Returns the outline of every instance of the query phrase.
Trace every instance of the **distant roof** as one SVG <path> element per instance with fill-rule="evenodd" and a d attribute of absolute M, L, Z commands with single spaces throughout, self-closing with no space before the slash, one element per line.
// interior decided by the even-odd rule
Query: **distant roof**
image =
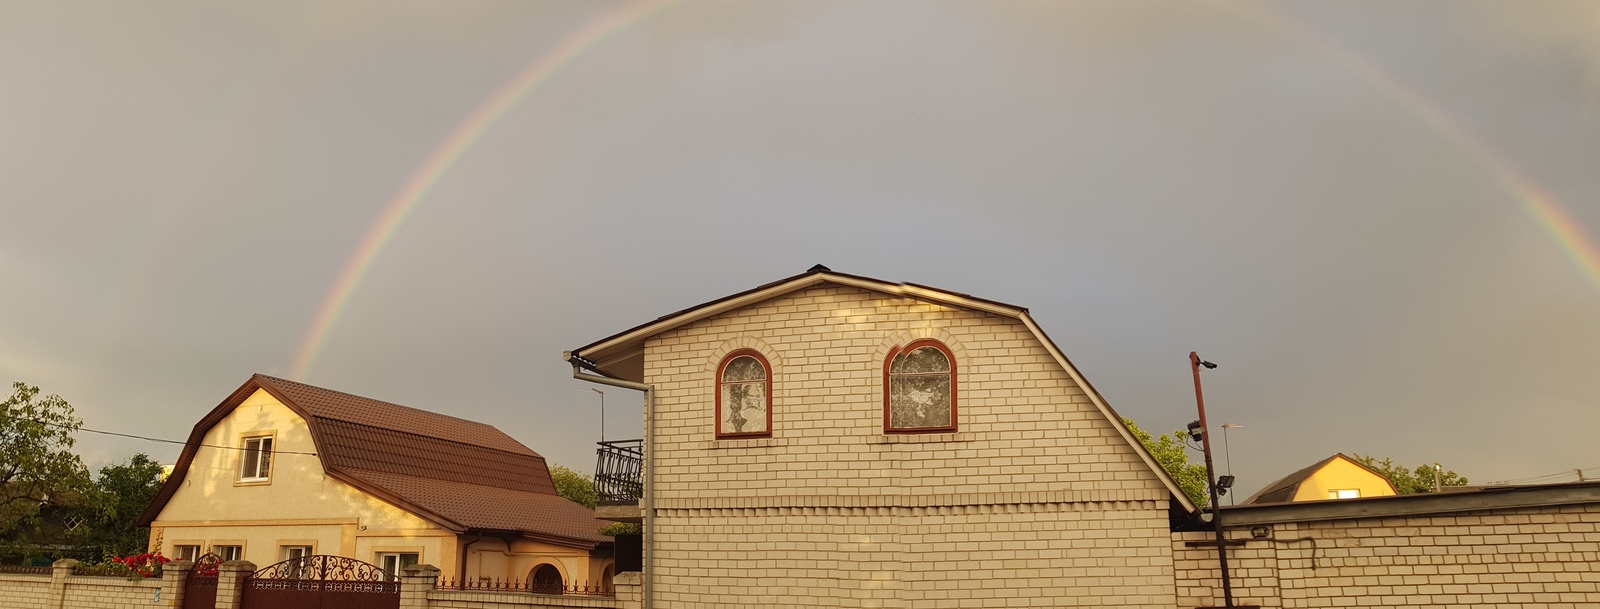
<path fill-rule="evenodd" d="M 557 496 L 544 458 L 492 426 L 458 418 L 268 376 L 256 374 L 195 425 L 172 474 L 139 521 L 146 526 L 155 519 L 180 486 L 206 432 L 257 390 L 268 392 L 306 421 L 323 468 L 329 475 L 456 533 L 470 530 L 512 532 L 549 542 L 586 548 L 606 539 L 597 532 L 603 523 L 595 519 L 592 510 Z"/>
<path fill-rule="evenodd" d="M 1244 501 L 1240 505 L 1275 503 L 1292 501 L 1299 487 L 1302 483 L 1331 462 L 1342 459 L 1370 472 L 1392 485 L 1385 476 L 1364 464 L 1341 453 L 1337 453 L 1331 456 L 1293 473 L 1266 486 Z"/>
<path fill-rule="evenodd" d="M 1451 488 L 1446 492 L 1436 492 L 1324 501 L 1291 502 L 1229 506 L 1222 507 L 1224 526 L 1230 528 L 1247 528 L 1260 525 L 1354 519 L 1399 517 L 1573 505 L 1600 505 L 1600 480 L 1556 484 Z"/>
<path fill-rule="evenodd" d="M 1139 440 L 1132 435 L 1120 417 L 1032 319 L 1026 308 L 914 283 L 898 283 L 838 272 L 819 264 L 802 273 L 672 313 L 663 316 L 565 353 L 564 358 L 574 365 L 605 376 L 637 382 L 644 382 L 644 345 L 647 338 L 697 321 L 824 283 L 846 286 L 963 309 L 979 311 L 1018 320 L 1031 331 L 1044 347 L 1084 391 L 1090 401 L 1131 447 L 1184 510 L 1193 514 L 1197 508 L 1166 471 L 1158 464 Z"/>

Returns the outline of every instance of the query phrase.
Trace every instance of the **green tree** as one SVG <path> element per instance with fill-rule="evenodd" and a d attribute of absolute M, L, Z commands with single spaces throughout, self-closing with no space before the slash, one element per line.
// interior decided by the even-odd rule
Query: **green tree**
<path fill-rule="evenodd" d="M 559 465 L 554 465 L 548 468 L 558 494 L 562 497 L 591 509 L 595 508 L 598 502 L 598 495 L 593 482 L 591 478 L 575 470 Z"/>
<path fill-rule="evenodd" d="M 598 503 L 598 493 L 591 478 L 577 471 L 558 465 L 552 465 L 549 470 L 558 494 L 562 497 L 591 509 L 595 508 Z M 632 523 L 614 523 L 601 529 L 600 533 L 604 535 L 638 535 L 642 530 L 639 524 Z"/>
<path fill-rule="evenodd" d="M 130 458 L 126 463 L 105 466 L 100 469 L 91 503 L 94 514 L 94 523 L 90 541 L 102 546 L 105 551 L 120 556 L 143 553 L 149 545 L 149 528 L 138 526 L 137 519 L 149 505 L 161 488 L 163 467 L 142 452 Z"/>
<path fill-rule="evenodd" d="M 14 536 L 20 526 L 34 521 L 42 506 L 54 506 L 79 500 L 93 491 L 88 471 L 76 454 L 71 451 L 74 441 L 71 434 L 82 425 L 69 403 L 55 395 L 40 397 L 38 388 L 15 381 L 12 395 L 0 404 L 0 531 Z"/>
<path fill-rule="evenodd" d="M 1432 493 L 1435 489 L 1435 471 L 1431 464 L 1422 465 L 1412 469 L 1396 463 L 1389 457 L 1380 461 L 1371 455 L 1359 454 L 1352 457 L 1357 461 L 1376 471 L 1388 479 L 1395 487 L 1399 494 Z M 1468 480 L 1455 472 L 1447 470 L 1440 472 L 1439 479 L 1443 486 L 1467 486 Z"/>
<path fill-rule="evenodd" d="M 1207 474 L 1204 464 L 1189 463 L 1185 440 L 1189 437 L 1185 431 L 1175 430 L 1171 434 L 1155 437 L 1143 430 L 1131 419 L 1123 418 L 1123 422 L 1174 480 L 1195 505 L 1204 506 L 1209 503 Z"/>

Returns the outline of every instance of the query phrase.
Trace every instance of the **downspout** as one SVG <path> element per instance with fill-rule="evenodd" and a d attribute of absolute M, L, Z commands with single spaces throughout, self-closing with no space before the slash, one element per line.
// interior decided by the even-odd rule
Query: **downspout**
<path fill-rule="evenodd" d="M 643 431 L 644 459 L 642 464 L 644 489 L 641 499 L 643 519 L 642 545 L 643 591 L 643 609 L 652 609 L 654 571 L 653 567 L 654 470 L 653 407 L 654 385 L 645 383 L 640 383 L 584 373 L 584 361 L 569 352 L 564 352 L 563 359 L 571 363 L 575 379 L 611 386 L 641 391 L 644 395 L 644 427 Z"/>

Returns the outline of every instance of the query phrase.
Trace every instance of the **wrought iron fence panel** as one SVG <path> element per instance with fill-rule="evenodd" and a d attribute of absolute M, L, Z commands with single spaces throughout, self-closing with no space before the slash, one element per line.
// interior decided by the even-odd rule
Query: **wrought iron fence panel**
<path fill-rule="evenodd" d="M 207 553 L 195 559 L 185 584 L 185 591 L 183 599 L 183 609 L 214 609 L 217 592 L 219 566 L 223 562 L 220 556 L 214 553 Z"/>
<path fill-rule="evenodd" d="M 642 439 L 599 442 L 599 446 L 595 476 L 596 491 L 601 502 L 620 503 L 638 502 L 643 490 L 642 472 L 643 460 Z"/>
<path fill-rule="evenodd" d="M 612 585 L 596 583 L 566 583 L 556 584 L 539 582 L 532 580 L 509 580 L 487 579 L 458 581 L 441 579 L 436 585 L 436 589 L 463 591 L 518 592 L 539 594 L 558 595 L 601 596 L 605 597 L 616 596 Z"/>
<path fill-rule="evenodd" d="M 400 584 L 395 575 L 374 565 L 345 557 L 322 555 L 312 555 L 283 561 L 258 570 L 246 580 L 243 592 L 245 606 L 255 609 L 398 609 Z"/>

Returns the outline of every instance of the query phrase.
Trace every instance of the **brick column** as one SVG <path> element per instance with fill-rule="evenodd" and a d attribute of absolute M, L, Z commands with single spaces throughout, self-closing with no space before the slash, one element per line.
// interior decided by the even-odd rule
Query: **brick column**
<path fill-rule="evenodd" d="M 429 605 L 427 595 L 430 591 L 434 590 L 441 572 L 438 568 L 427 564 L 420 564 L 402 569 L 400 576 L 401 585 L 400 592 L 400 609 L 427 609 Z"/>
<path fill-rule="evenodd" d="M 215 609 L 241 609 L 242 605 L 243 587 L 245 579 L 257 569 L 254 563 L 242 560 L 224 562 L 219 566 Z"/>
<path fill-rule="evenodd" d="M 163 572 L 160 599 L 163 605 L 170 607 L 181 607 L 183 603 L 183 596 L 186 590 L 186 583 L 193 565 L 190 561 L 182 560 L 174 560 L 163 565 Z"/>
<path fill-rule="evenodd" d="M 630 571 L 614 574 L 613 585 L 618 603 L 618 609 L 643 609 L 643 573 Z"/>
<path fill-rule="evenodd" d="M 65 607 L 65 590 L 67 577 L 71 575 L 79 561 L 69 558 L 55 561 L 52 565 L 50 592 L 50 597 L 48 607 L 59 609 Z"/>

